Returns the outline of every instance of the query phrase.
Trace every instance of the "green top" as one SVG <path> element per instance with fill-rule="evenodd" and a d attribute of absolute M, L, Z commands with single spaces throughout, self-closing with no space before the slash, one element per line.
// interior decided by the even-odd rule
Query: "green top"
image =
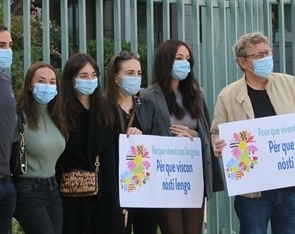
<path fill-rule="evenodd" d="M 29 129 L 26 125 L 25 132 L 25 141 L 27 157 L 27 161 L 28 169 L 26 175 L 17 175 L 23 177 L 32 177 L 45 178 L 52 177 L 55 173 L 55 168 L 56 162 L 59 157 L 65 148 L 65 140 L 63 136 L 59 130 L 53 122 L 47 110 L 47 105 L 39 105 L 40 109 L 39 124 L 38 122 L 39 128 L 36 130 Z M 20 137 L 19 130 L 18 131 L 17 120 L 15 128 L 13 142 L 17 141 Z"/>

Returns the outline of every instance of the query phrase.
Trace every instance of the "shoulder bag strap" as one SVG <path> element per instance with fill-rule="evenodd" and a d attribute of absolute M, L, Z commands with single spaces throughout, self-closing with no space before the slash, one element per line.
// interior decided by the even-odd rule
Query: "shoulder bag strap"
<path fill-rule="evenodd" d="M 18 127 L 20 134 L 23 134 L 24 133 L 25 125 L 26 124 L 25 121 L 24 115 L 22 111 L 21 110 L 17 110 L 16 112 L 18 116 Z"/>
<path fill-rule="evenodd" d="M 27 159 L 25 149 L 26 151 L 25 142 L 25 128 L 26 124 L 24 115 L 22 111 L 18 109 L 17 110 L 16 112 L 18 116 L 18 126 L 21 138 L 20 143 L 20 158 L 21 168 L 22 174 L 26 174 L 27 172 Z"/>
<path fill-rule="evenodd" d="M 138 107 L 142 105 L 141 104 L 140 97 L 138 96 L 134 96 L 135 100 L 135 104 L 133 109 L 132 112 L 132 113 L 129 120 L 126 130 L 127 132 L 127 129 L 131 127 L 133 123 L 135 117 L 135 113 Z"/>
<path fill-rule="evenodd" d="M 135 106 L 132 111 L 132 113 L 129 120 L 126 130 L 127 132 L 128 128 L 130 128 L 132 125 L 134 120 L 135 114 L 137 108 L 136 105 Z"/>

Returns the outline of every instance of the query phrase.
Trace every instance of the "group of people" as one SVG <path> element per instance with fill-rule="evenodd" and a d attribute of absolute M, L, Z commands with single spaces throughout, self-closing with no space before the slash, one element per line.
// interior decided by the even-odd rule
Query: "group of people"
<path fill-rule="evenodd" d="M 153 84 L 146 89 L 141 89 L 141 73 L 140 56 L 134 51 L 122 51 L 113 57 L 107 67 L 106 88 L 100 87 L 99 80 L 100 70 L 95 60 L 86 54 L 78 53 L 71 56 L 64 66 L 60 80 L 52 65 L 42 62 L 37 62 L 30 67 L 26 74 L 23 87 L 15 102 L 10 78 L 4 73 L 0 74 L 0 234 L 7 234 L 12 216 L 16 218 L 27 234 L 41 233 L 48 234 L 89 234 L 93 233 L 126 234 L 156 234 L 159 226 L 163 234 L 201 234 L 203 223 L 205 198 L 210 199 L 213 193 L 224 189 L 223 178 L 218 158 L 226 144 L 223 139 L 219 139 L 218 124 L 239 120 L 295 112 L 295 104 L 291 103 L 295 79 L 288 75 L 272 73 L 272 57 L 267 38 L 260 33 L 251 33 L 241 37 L 237 42 L 234 50 L 237 62 L 244 72 L 244 77 L 221 91 L 216 104 L 212 126 L 208 110 L 198 83 L 193 73 L 194 59 L 192 52 L 186 43 L 176 40 L 167 40 L 158 48 L 154 63 Z M 201 208 L 135 208 L 121 207 L 119 200 L 118 172 L 119 156 L 119 136 L 122 132 L 128 136 L 132 134 L 187 137 L 191 139 L 200 137 L 202 146 L 204 189 L 204 200 Z M 254 193 L 236 197 L 235 208 L 241 224 L 240 234 L 266 234 L 267 223 L 271 218 L 274 233 L 292 233 L 295 216 L 295 194 L 291 188 Z M 70 197 L 60 194 L 59 187 L 63 173 L 76 169 L 94 171 L 96 156 L 99 155 L 99 195 L 83 197 Z M 12 142 L 17 141 L 20 137 L 17 125 L 16 109 L 23 112 L 26 120 L 25 139 L 28 169 L 26 174 L 11 176 L 9 162 Z M 0 24 L 0 69 L 9 68 L 12 61 L 12 40 L 6 27 Z M 283 91 L 286 105 L 281 106 L 281 97 L 277 97 Z"/>

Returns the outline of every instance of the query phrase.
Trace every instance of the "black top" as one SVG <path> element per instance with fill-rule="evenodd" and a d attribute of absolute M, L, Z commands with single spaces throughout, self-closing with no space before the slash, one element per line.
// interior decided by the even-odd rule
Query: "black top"
<path fill-rule="evenodd" d="M 130 120 L 133 109 L 130 110 L 129 113 L 127 113 L 122 109 L 120 107 L 120 109 L 122 113 L 124 124 L 127 127 Z M 135 127 L 141 130 L 140 124 L 139 123 L 136 117 L 135 117 L 131 126 L 134 127 Z M 127 128 L 125 131 L 126 133 Z"/>
<path fill-rule="evenodd" d="M 120 125 L 114 125 L 114 127 L 106 127 L 99 124 L 97 120 L 97 113 L 100 117 L 101 112 L 91 105 L 88 111 L 77 99 L 76 107 L 80 109 L 79 121 L 77 130 L 69 132 L 70 137 L 65 149 L 57 163 L 57 177 L 60 179 L 62 171 L 66 172 L 72 169 L 94 170 L 94 164 L 96 156 L 99 154 L 100 167 L 99 168 L 99 195 L 98 193 L 100 215 L 103 219 L 102 222 L 105 226 L 104 229 L 109 233 L 124 234 L 124 222 L 121 208 L 119 202 L 118 169 L 117 161 L 118 155 L 118 135 L 121 131 Z M 98 204 L 95 202 L 94 206 Z"/>
<path fill-rule="evenodd" d="M 14 129 L 15 124 L 16 108 L 13 90 L 12 87 L 11 80 L 8 75 L 0 71 L 0 132 L 1 130 L 0 139 L 0 174 L 10 175 L 10 167 L 9 163 L 10 159 L 11 151 L 12 140 Z"/>
<path fill-rule="evenodd" d="M 271 103 L 268 95 L 266 91 L 267 90 L 256 90 L 247 85 L 248 94 L 250 98 L 254 113 L 255 117 L 255 118 L 259 118 L 264 117 L 277 115 Z"/>

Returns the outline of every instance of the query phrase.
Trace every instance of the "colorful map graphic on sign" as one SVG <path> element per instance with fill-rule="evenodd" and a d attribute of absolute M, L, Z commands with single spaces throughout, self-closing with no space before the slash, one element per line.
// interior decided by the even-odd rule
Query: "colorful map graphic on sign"
<path fill-rule="evenodd" d="M 251 169 L 252 171 L 254 167 L 254 165 L 258 163 L 258 157 L 256 153 L 259 149 L 252 143 L 256 142 L 254 140 L 254 135 L 252 135 L 246 130 L 244 130 L 234 134 L 233 138 L 230 143 L 231 153 L 232 153 L 232 157 L 226 164 L 225 172 L 227 176 L 227 178 L 233 180 L 237 180 L 242 179 L 243 176 L 245 176 L 245 173 L 250 173 Z"/>
<path fill-rule="evenodd" d="M 125 192 L 132 192 L 137 189 L 135 188 L 142 187 L 150 178 L 150 174 L 149 169 L 151 166 L 148 160 L 149 158 L 149 151 L 145 148 L 143 144 L 141 145 L 133 146 L 132 145 L 130 150 L 127 154 L 126 159 L 127 163 L 126 164 L 127 168 L 120 176 L 120 181 L 121 189 Z"/>

